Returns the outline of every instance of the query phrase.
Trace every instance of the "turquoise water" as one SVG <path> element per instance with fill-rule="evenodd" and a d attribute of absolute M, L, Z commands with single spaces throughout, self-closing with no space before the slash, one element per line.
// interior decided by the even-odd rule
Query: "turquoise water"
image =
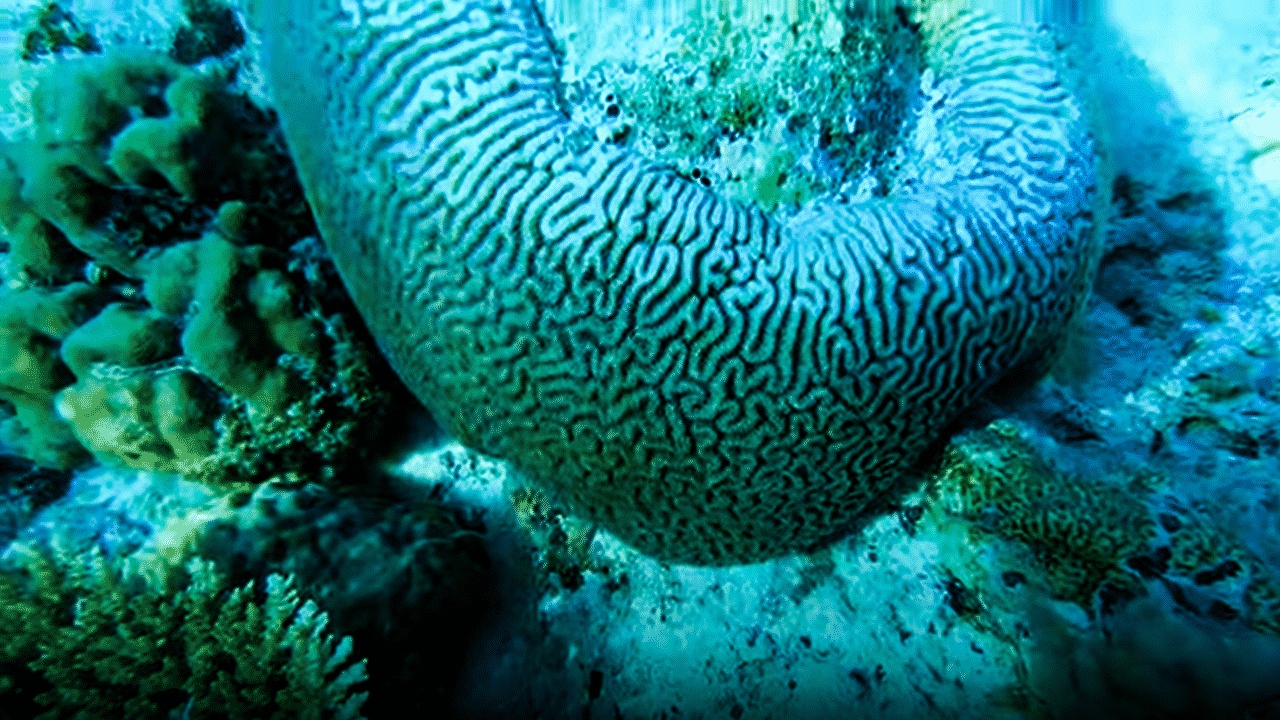
<path fill-rule="evenodd" d="M 1280 489 L 1276 489 L 1280 387 L 1280 17 L 1273 3 L 1007 3 L 987 8 L 1009 26 L 948 25 L 957 5 L 837 7 L 823 3 L 566 3 L 514 8 L 404 2 L 337 4 L 327 19 L 308 4 L 107 3 L 1 8 L 0 181 L 0 540 L 6 583 L 0 587 L 0 718 L 81 711 L 88 717 L 285 717 L 1268 718 L 1280 711 Z M 220 635 L 198 629 L 206 608 L 227 607 Z M 279 636 L 253 618 L 250 604 L 283 619 Z"/>

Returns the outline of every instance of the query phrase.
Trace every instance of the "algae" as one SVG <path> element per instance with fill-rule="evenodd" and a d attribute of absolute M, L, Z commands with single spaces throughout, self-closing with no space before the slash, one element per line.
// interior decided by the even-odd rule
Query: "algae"
<path fill-rule="evenodd" d="M 597 129 L 600 138 L 626 146 L 725 196 L 759 206 L 766 212 L 792 210 L 820 196 L 852 196 L 865 179 L 879 193 L 887 192 L 894 169 L 894 151 L 909 128 L 912 97 L 923 52 L 917 30 L 905 12 L 864 14 L 852 9 L 790 24 L 767 15 L 759 25 L 724 16 L 694 21 L 634 60 L 604 59 L 564 85 L 563 96 L 573 118 Z"/>

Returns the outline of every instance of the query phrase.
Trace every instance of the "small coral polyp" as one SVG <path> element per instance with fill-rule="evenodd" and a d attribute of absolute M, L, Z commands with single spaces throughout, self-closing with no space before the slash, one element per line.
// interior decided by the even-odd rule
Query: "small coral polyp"
<path fill-rule="evenodd" d="M 364 386 L 366 354 L 359 352 L 342 322 L 324 315 L 303 279 L 291 270 L 288 248 L 308 227 L 298 220 L 301 194 L 277 183 L 282 154 L 264 113 L 258 112 L 261 127 L 245 132 L 245 100 L 232 95 L 221 82 L 156 54 L 109 51 L 102 55 L 52 63 L 32 94 L 34 126 L 28 138 L 0 147 L 0 220 L 8 250 L 0 255 L 0 403 L 8 413 L 0 423 L 0 443 L 44 466 L 66 469 L 90 460 L 154 471 L 174 471 L 207 479 L 248 479 L 278 469 L 251 448 L 283 450 L 303 436 L 299 423 L 323 424 L 328 433 L 312 450 L 322 465 L 344 452 L 342 427 L 378 404 L 379 393 Z M 324 402 L 339 412 L 315 411 Z"/>

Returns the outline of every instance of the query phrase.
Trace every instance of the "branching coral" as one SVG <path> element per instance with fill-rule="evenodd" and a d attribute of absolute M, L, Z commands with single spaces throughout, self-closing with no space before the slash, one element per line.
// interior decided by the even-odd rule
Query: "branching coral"
<path fill-rule="evenodd" d="M 328 612 L 336 632 L 352 635 L 360 648 L 369 655 L 371 700 L 366 712 L 379 717 L 412 714 L 403 704 L 414 703 L 430 716 L 433 698 L 449 695 L 472 632 L 490 607 L 489 596 L 494 582 L 484 541 L 473 525 L 463 526 L 452 512 L 423 497 L 416 501 L 345 494 L 313 483 L 296 488 L 284 483 L 266 483 L 255 489 L 252 495 L 215 519 L 184 537 L 180 520 L 173 538 L 225 567 L 236 578 L 278 573 L 294 576 L 301 592 L 314 599 Z"/>
<path fill-rule="evenodd" d="M 135 587 L 96 552 L 80 558 L 53 560 L 28 558 L 34 585 L 26 591 L 9 575 L 0 575 L 0 621 L 6 629 L 0 651 L 0 695 L 7 693 L 48 708 L 40 717 L 219 718 L 356 718 L 366 696 L 351 689 L 365 680 L 364 661 L 354 661 L 350 637 L 338 641 L 325 631 L 328 620 L 312 601 L 302 602 L 290 580 L 274 574 L 267 579 L 265 593 L 256 592 L 253 581 L 232 590 L 214 564 L 196 559 L 187 564 L 187 580 L 176 594 Z M 31 681 L 46 688 L 32 699 Z"/>

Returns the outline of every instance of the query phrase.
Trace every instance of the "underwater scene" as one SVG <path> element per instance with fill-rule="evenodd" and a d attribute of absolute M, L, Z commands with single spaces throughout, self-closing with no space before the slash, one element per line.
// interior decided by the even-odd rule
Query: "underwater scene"
<path fill-rule="evenodd" d="M 305 0 L 0 0 L 0 718 L 316 719 L 1280 720 L 1280 2 L 1212 0 Z"/>

